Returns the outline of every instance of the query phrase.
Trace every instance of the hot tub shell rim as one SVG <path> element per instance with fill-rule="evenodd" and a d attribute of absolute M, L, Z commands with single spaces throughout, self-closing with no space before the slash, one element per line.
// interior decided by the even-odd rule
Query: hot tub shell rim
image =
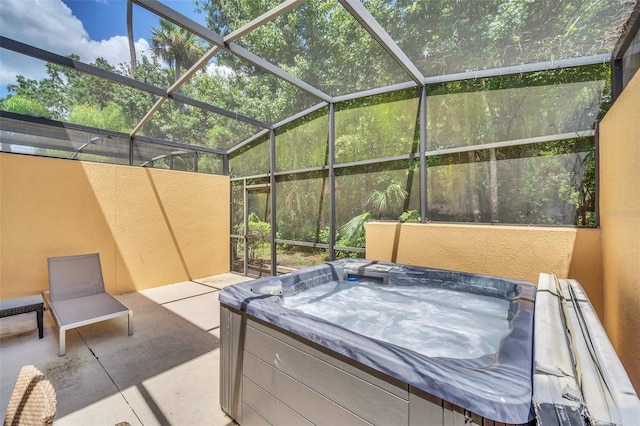
<path fill-rule="evenodd" d="M 299 336 L 302 340 L 306 340 L 402 381 L 409 385 L 492 420 L 508 423 L 527 423 L 533 419 L 531 374 L 533 305 L 535 298 L 535 286 L 521 281 L 486 276 L 356 259 L 345 259 L 311 267 L 278 277 L 270 277 L 225 288 L 220 295 L 220 300 L 223 305 Z M 422 272 L 488 282 L 500 282 L 496 286 L 517 286 L 519 290 L 513 299 L 520 307 L 514 318 L 512 331 L 503 340 L 501 349 L 497 355 L 498 363 L 489 368 L 472 360 L 435 359 L 406 350 L 398 352 L 398 348 L 352 332 L 334 324 L 322 321 L 322 327 L 318 327 L 316 318 L 293 312 L 279 306 L 279 296 L 254 294 L 251 290 L 258 282 L 283 282 L 283 288 L 299 285 L 314 273 L 334 278 L 343 276 L 342 268 L 344 263 L 354 263 L 388 265 L 405 269 L 415 273 Z M 427 371 L 417 372 L 413 366 L 427 362 Z M 393 359 L 401 353 L 401 360 Z M 511 388 L 507 395 L 505 388 Z"/>

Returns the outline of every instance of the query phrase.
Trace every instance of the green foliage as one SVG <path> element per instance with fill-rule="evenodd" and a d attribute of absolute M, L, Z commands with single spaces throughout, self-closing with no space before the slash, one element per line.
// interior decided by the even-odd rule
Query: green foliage
<path fill-rule="evenodd" d="M 336 245 L 351 247 L 364 247 L 365 239 L 365 223 L 372 219 L 372 216 L 370 212 L 365 212 L 354 217 L 338 229 L 338 234 L 340 237 Z"/>
<path fill-rule="evenodd" d="M 564 141 L 515 146 L 495 149 L 498 192 L 496 222 L 535 224 L 574 224 L 585 226 L 595 223 L 593 212 L 595 208 L 595 146 L 592 138 L 577 138 Z M 491 189 L 490 170 L 491 158 L 488 150 L 430 157 L 428 164 L 430 178 L 428 192 L 429 219 L 443 221 L 453 220 L 466 222 L 487 221 L 491 210 Z M 480 217 L 475 215 L 475 208 Z"/>
<path fill-rule="evenodd" d="M 392 210 L 394 206 L 402 205 L 408 193 L 399 182 L 392 182 L 383 190 L 375 190 L 371 192 L 367 198 L 367 204 L 372 206 L 374 212 L 383 217 Z"/>
<path fill-rule="evenodd" d="M 421 217 L 419 212 L 416 210 L 409 210 L 411 211 L 406 211 L 402 213 L 403 214 L 399 216 L 398 220 L 402 222 L 413 221 L 421 221 Z"/>
<path fill-rule="evenodd" d="M 319 231 L 319 235 L 318 242 L 324 243 L 328 245 L 330 237 L 331 234 L 330 229 L 327 225 Z"/>
<path fill-rule="evenodd" d="M 270 223 L 261 220 L 257 214 L 251 213 L 248 219 L 248 232 L 247 237 L 248 261 L 253 264 L 260 263 L 270 256 L 269 247 L 270 249 L 271 227 Z M 244 223 L 241 223 L 236 225 L 234 231 L 237 234 L 244 235 Z M 243 245 L 239 245 L 239 250 L 243 250 Z"/>
<path fill-rule="evenodd" d="M 76 105 L 72 107 L 69 113 L 69 121 L 74 123 L 98 128 L 114 130 L 123 132 L 127 131 L 127 119 L 118 105 L 111 103 L 101 109 L 93 105 L 82 104 Z"/>
<path fill-rule="evenodd" d="M 336 162 L 341 163 L 400 155 L 412 152 L 417 152 L 419 145 L 419 112 L 418 93 L 417 89 L 412 89 L 373 96 L 356 100 L 347 101 L 338 105 L 336 109 Z"/>
<path fill-rule="evenodd" d="M 0 107 L 2 110 L 26 115 L 37 117 L 50 118 L 50 113 L 44 105 L 38 101 L 29 98 L 22 95 L 14 95 L 0 102 Z"/>

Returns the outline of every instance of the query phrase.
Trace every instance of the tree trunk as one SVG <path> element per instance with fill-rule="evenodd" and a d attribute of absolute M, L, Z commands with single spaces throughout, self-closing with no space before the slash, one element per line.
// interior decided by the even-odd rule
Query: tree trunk
<path fill-rule="evenodd" d="M 133 4 L 131 0 L 127 0 L 127 29 L 129 48 L 130 55 L 131 73 L 131 77 L 135 77 L 137 70 L 137 61 L 134 41 L 133 38 L 133 29 L 132 16 Z"/>
<path fill-rule="evenodd" d="M 491 222 L 494 223 L 499 221 L 498 201 L 497 167 L 496 148 L 489 148 L 489 172 L 490 196 Z M 482 98 L 483 105 L 486 119 L 490 119 L 491 115 L 491 110 L 486 96 L 488 92 L 484 91 Z M 485 85 L 486 81 L 483 81 L 483 86 L 486 87 Z M 493 140 L 499 140 L 498 138 Z"/>
<path fill-rule="evenodd" d="M 494 148 L 489 149 L 490 160 L 489 164 L 490 184 L 491 197 L 490 195 L 491 209 L 491 222 L 494 223 L 499 221 L 498 196 L 497 168 L 496 148 Z"/>
<path fill-rule="evenodd" d="M 480 206 L 479 191 L 477 185 L 477 179 L 475 167 L 476 160 L 475 151 L 470 151 L 467 153 L 469 162 L 469 179 L 471 195 L 471 200 L 472 216 L 473 222 L 481 222 L 481 215 Z"/>

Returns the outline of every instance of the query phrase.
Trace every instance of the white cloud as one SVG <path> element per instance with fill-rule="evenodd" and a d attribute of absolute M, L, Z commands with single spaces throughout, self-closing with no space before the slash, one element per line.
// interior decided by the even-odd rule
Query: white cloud
<path fill-rule="evenodd" d="M 234 76 L 235 74 L 234 70 L 228 66 L 221 66 L 214 63 L 209 63 L 205 68 L 207 75 L 212 76 L 220 76 L 228 79 Z"/>
<path fill-rule="evenodd" d="M 4 36 L 64 56 L 73 53 L 77 54 L 82 62 L 90 63 L 101 56 L 114 65 L 130 61 L 127 37 L 123 35 L 114 36 L 106 40 L 91 40 L 81 21 L 76 18 L 68 7 L 60 0 L 0 0 L 0 33 Z M 11 52 L 5 49 L 0 49 L 0 83 L 3 87 L 16 81 L 15 77 L 19 74 L 29 78 L 38 79 L 47 76 L 44 62 Z M 144 38 L 135 41 L 137 56 L 145 55 L 150 56 L 150 46 Z"/>

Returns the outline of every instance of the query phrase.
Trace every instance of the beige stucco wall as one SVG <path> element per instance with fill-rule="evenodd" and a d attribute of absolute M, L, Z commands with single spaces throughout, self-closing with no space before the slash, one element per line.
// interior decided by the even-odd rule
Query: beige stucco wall
<path fill-rule="evenodd" d="M 605 326 L 610 337 L 634 384 L 636 391 L 640 393 L 640 122 L 640 72 L 638 72 L 626 88 L 602 121 L 600 127 L 600 205 L 603 248 L 603 258 L 605 317 Z"/>
<path fill-rule="evenodd" d="M 582 284 L 600 318 L 604 318 L 604 310 L 602 286 L 601 239 L 600 230 L 571 228 L 452 224 L 436 224 L 369 222 L 366 229 L 366 257 L 370 259 L 498 276 L 520 279 L 537 284 L 539 272 L 554 273 L 560 278 L 575 278 Z"/>
<path fill-rule="evenodd" d="M 34 294 L 48 287 L 47 257 L 100 252 L 106 290 L 116 294 L 225 272 L 229 272 L 229 182 L 228 177 L 8 154 L 0 155 L 0 300 Z"/>

